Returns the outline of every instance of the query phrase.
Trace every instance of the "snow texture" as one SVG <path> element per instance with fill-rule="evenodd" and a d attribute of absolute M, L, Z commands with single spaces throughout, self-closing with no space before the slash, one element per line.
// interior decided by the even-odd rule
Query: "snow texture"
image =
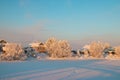
<path fill-rule="evenodd" d="M 95 59 L 93 60 L 48 60 L 32 61 L 28 61 L 10 62 L 0 62 L 0 80 L 120 80 L 120 75 L 119 77 L 120 71 L 120 60 L 109 60 L 99 59 L 95 60 Z"/>

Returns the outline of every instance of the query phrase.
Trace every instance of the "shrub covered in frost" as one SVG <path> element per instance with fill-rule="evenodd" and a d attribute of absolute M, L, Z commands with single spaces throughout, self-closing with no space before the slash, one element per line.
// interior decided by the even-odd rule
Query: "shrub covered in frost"
<path fill-rule="evenodd" d="M 50 38 L 46 41 L 45 45 L 46 45 L 47 52 L 50 57 L 56 58 L 60 58 L 67 57 L 71 56 L 71 48 L 69 44 L 66 40 L 58 40 L 54 38 Z"/>
<path fill-rule="evenodd" d="M 84 46 L 89 50 L 91 56 L 96 57 L 98 58 L 103 56 L 103 53 L 104 49 L 108 48 L 109 47 L 110 47 L 109 43 L 106 43 L 98 41 L 99 42 L 92 42 L 88 45 Z"/>
<path fill-rule="evenodd" d="M 14 60 L 24 60 L 28 57 L 24 54 L 24 52 L 20 44 L 12 43 L 6 43 L 4 47 L 3 46 L 4 53 L 0 54 L 0 59 L 3 60 L 11 61 Z"/>

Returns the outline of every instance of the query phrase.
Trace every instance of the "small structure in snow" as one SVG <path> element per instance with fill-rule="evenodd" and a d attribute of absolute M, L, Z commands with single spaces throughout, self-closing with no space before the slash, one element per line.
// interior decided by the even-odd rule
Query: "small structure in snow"
<path fill-rule="evenodd" d="M 76 50 L 72 50 L 71 53 L 73 57 L 78 56 L 78 55 Z"/>
<path fill-rule="evenodd" d="M 37 57 L 37 53 L 35 51 L 32 47 L 27 47 L 23 48 L 24 52 L 28 57 L 32 57 L 36 58 Z"/>
<path fill-rule="evenodd" d="M 88 49 L 84 48 L 79 51 L 80 56 L 86 56 L 86 57 L 90 56 L 90 53 Z"/>
<path fill-rule="evenodd" d="M 3 48 L 7 42 L 7 41 L 4 40 L 0 40 L 0 53 L 3 53 L 4 52 Z"/>
<path fill-rule="evenodd" d="M 109 55 L 115 55 L 116 53 L 115 54 L 115 49 L 111 47 L 108 47 L 110 48 L 106 48 L 103 52 L 105 53 L 103 53 L 104 57 L 108 56 Z"/>
<path fill-rule="evenodd" d="M 73 50 L 71 51 L 73 56 L 83 57 L 87 56 L 86 57 L 90 56 L 89 50 L 85 48 L 78 50 Z"/>
<path fill-rule="evenodd" d="M 36 42 L 29 44 L 33 49 L 35 49 L 36 52 L 41 53 L 46 53 L 46 49 L 45 45 L 41 42 Z"/>

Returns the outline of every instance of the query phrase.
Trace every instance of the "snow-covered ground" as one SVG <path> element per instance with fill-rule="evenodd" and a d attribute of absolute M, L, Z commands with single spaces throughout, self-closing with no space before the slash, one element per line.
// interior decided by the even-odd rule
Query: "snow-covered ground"
<path fill-rule="evenodd" d="M 120 80 L 120 60 L 100 60 L 93 59 L 95 60 L 49 60 L 29 61 L 10 62 L 0 62 L 0 80 Z"/>

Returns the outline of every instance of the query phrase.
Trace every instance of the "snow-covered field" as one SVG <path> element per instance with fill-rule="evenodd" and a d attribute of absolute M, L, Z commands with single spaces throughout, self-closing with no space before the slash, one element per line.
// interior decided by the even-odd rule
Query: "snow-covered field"
<path fill-rule="evenodd" d="M 31 61 L 7 62 L 0 62 L 0 80 L 120 80 L 120 60 L 97 60 L 93 59 L 95 60 L 47 60 Z"/>

